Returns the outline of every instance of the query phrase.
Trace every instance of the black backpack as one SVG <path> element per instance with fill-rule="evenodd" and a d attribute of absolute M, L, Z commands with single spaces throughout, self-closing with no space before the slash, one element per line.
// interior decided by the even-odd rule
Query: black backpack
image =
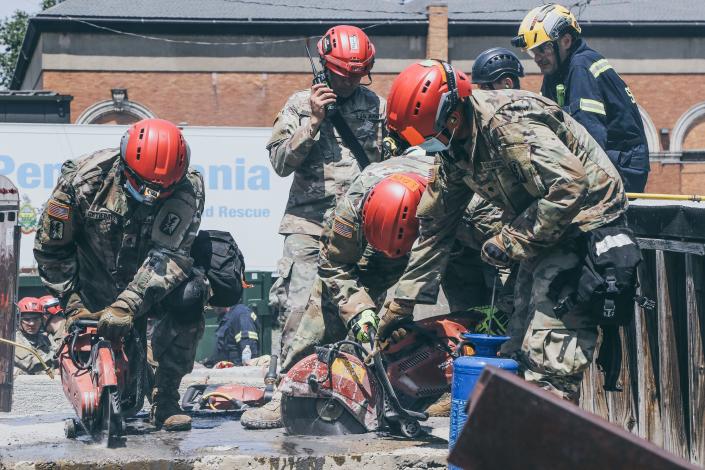
<path fill-rule="evenodd" d="M 194 260 L 194 265 L 203 269 L 210 283 L 213 293 L 209 301 L 210 306 L 223 307 L 228 307 L 239 303 L 243 293 L 243 278 L 245 271 L 245 264 L 244 257 L 233 237 L 229 232 L 214 230 L 200 230 L 191 248 L 191 255 Z"/>

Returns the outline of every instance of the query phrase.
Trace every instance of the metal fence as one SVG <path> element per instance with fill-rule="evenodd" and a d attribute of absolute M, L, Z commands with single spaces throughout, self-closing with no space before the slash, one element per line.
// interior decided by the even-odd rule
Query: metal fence
<path fill-rule="evenodd" d="M 605 392 L 602 388 L 602 377 L 594 364 L 586 375 L 582 388 L 581 406 L 691 462 L 705 467 L 705 355 L 703 347 L 705 340 L 705 241 L 696 240 L 705 236 L 694 228 L 705 222 L 705 205 L 702 205 L 702 220 L 697 220 L 700 214 L 682 211 L 682 204 L 672 204 L 674 221 L 664 230 L 663 215 L 655 217 L 646 206 L 640 209 L 646 216 L 659 221 L 657 225 L 645 223 L 635 229 L 644 258 L 639 273 L 641 293 L 657 301 L 653 311 L 636 307 L 635 322 L 621 330 L 623 366 L 620 379 L 624 392 Z M 630 223 L 637 217 L 630 207 Z"/>

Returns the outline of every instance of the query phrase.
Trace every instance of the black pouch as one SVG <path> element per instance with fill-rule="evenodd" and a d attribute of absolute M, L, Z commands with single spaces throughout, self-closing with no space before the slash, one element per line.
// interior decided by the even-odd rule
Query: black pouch
<path fill-rule="evenodd" d="M 596 324 L 600 325 L 603 331 L 603 340 L 597 363 L 605 376 L 603 388 L 607 391 L 621 391 L 617 384 L 621 368 L 622 356 L 619 326 L 626 325 L 633 320 L 635 312 L 635 301 L 645 308 L 653 308 L 653 301 L 636 295 L 638 285 L 637 274 L 637 267 L 643 260 L 642 255 L 632 231 L 627 227 L 625 222 L 621 219 L 614 223 L 593 230 L 583 235 L 583 262 L 577 275 L 576 291 L 568 297 L 560 300 L 554 309 L 556 315 L 561 315 L 577 304 L 588 305 Z"/>
<path fill-rule="evenodd" d="M 632 231 L 624 225 L 610 225 L 593 230 L 585 235 L 585 257 L 578 284 L 577 297 L 578 302 L 589 302 L 596 323 L 600 325 L 626 325 L 634 318 L 634 303 L 637 285 L 637 268 L 643 259 Z"/>

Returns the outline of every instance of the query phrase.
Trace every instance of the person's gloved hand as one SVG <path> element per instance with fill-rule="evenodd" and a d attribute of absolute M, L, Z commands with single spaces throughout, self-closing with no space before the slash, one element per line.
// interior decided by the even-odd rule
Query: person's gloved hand
<path fill-rule="evenodd" d="M 132 329 L 134 313 L 122 302 L 116 302 L 99 312 L 100 316 L 98 324 L 98 334 L 106 339 L 115 340 L 119 339 L 126 335 Z"/>
<path fill-rule="evenodd" d="M 72 293 L 69 297 L 65 309 L 66 316 L 67 318 L 64 327 L 65 332 L 70 332 L 72 325 L 74 325 L 76 321 L 83 319 L 88 320 L 98 320 L 100 317 L 100 312 L 92 312 L 85 308 L 78 293 Z"/>
<path fill-rule="evenodd" d="M 349 328 L 358 342 L 364 343 L 368 343 L 370 340 L 368 333 L 369 325 L 376 329 L 378 328 L 379 320 L 377 313 L 370 309 L 366 309 L 354 317 L 350 322 Z"/>
<path fill-rule="evenodd" d="M 407 332 L 404 328 L 400 328 L 399 326 L 413 321 L 413 316 L 414 302 L 407 300 L 393 300 L 385 304 L 386 310 L 385 314 L 382 316 L 377 329 L 377 339 L 379 343 L 383 342 L 391 337 L 392 342 L 397 342 L 404 338 Z"/>
<path fill-rule="evenodd" d="M 493 266 L 502 268 L 503 267 L 507 267 L 511 265 L 511 261 L 507 253 L 507 251 L 503 241 L 500 235 L 495 235 L 484 242 L 481 251 L 481 257 L 483 261 Z"/>

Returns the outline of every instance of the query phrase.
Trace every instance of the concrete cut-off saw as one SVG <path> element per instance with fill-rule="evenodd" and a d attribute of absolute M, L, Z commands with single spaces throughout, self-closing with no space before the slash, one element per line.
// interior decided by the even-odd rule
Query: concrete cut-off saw
<path fill-rule="evenodd" d="M 319 436 L 353 434 L 377 431 L 387 431 L 407 437 L 416 437 L 422 430 L 419 422 L 427 419 L 426 408 L 437 401 L 443 394 L 450 391 L 453 359 L 461 353 L 457 350 L 462 346 L 460 335 L 475 327 L 483 315 L 470 311 L 429 318 L 404 326 L 409 332 L 399 343 L 392 344 L 380 352 L 370 353 L 362 344 L 346 339 L 327 346 L 317 347 L 315 352 L 296 363 L 283 378 L 280 385 L 282 393 L 282 421 L 288 433 Z M 374 344 L 374 330 L 369 330 L 370 344 Z"/>
<path fill-rule="evenodd" d="M 65 420 L 65 434 L 67 438 L 75 438 L 79 435 L 88 434 L 94 442 L 110 447 L 116 437 L 123 435 L 125 431 L 125 420 L 137 414 L 142 408 L 145 395 L 151 388 L 153 374 L 147 363 L 145 350 L 140 344 L 140 339 L 134 330 L 124 341 L 109 341 L 97 335 L 97 320 L 79 320 L 73 324 L 57 354 L 64 392 L 78 417 Z M 129 363 L 126 348 L 134 349 L 137 353 Z"/>

